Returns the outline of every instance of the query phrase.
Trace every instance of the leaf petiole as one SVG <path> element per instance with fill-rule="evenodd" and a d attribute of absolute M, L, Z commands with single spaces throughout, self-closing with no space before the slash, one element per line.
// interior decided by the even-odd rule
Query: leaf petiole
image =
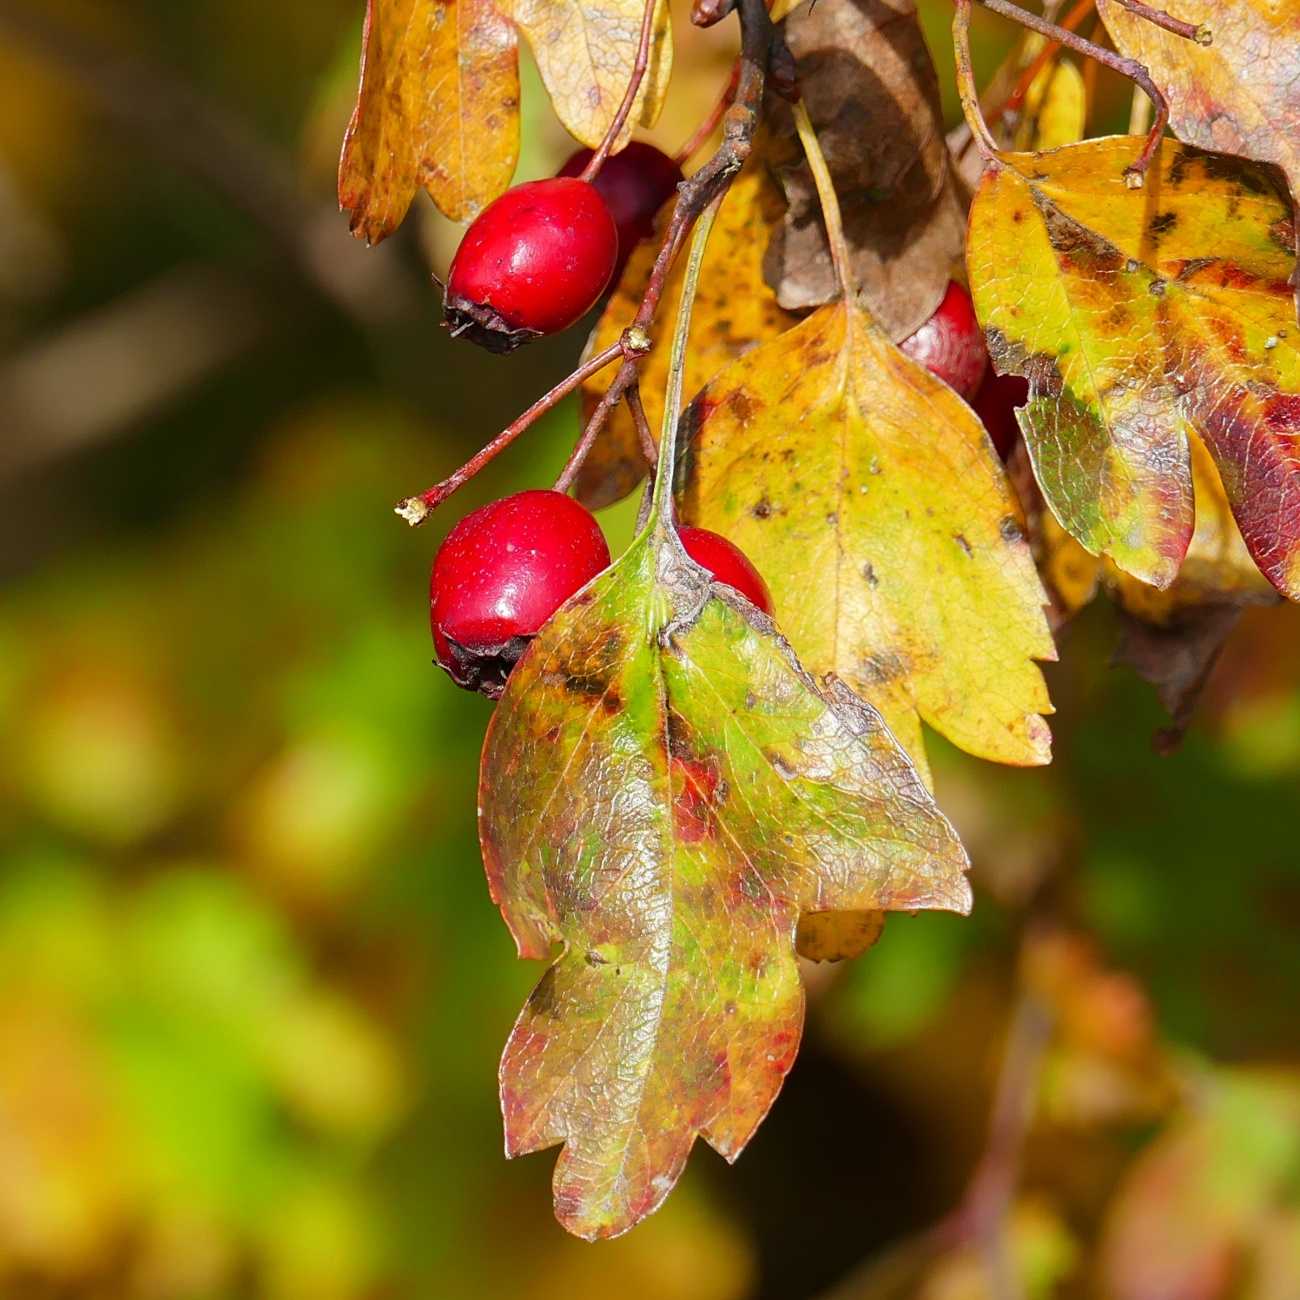
<path fill-rule="evenodd" d="M 814 179 L 822 209 L 834 269 L 846 304 L 851 304 L 856 296 L 852 279 L 848 248 L 844 233 L 841 211 L 830 173 L 804 102 L 800 99 L 792 106 L 795 123 Z"/>

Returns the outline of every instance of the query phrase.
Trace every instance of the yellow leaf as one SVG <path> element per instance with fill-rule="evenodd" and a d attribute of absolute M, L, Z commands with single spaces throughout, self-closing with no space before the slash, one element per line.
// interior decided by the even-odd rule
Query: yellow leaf
<path fill-rule="evenodd" d="M 1000 462 L 976 417 L 953 391 L 891 345 L 865 313 L 839 304 L 821 308 L 785 335 L 754 349 L 731 366 L 698 397 L 685 417 L 693 438 L 685 454 L 684 515 L 691 521 L 725 534 L 750 556 L 772 587 L 777 619 L 811 672 L 835 672 L 877 707 L 912 758 L 922 760 L 921 719 L 974 755 L 1019 765 L 1049 761 L 1050 732 L 1040 715 L 1051 709 L 1037 660 L 1056 657 L 1042 608 L 1045 600 Z"/>
<path fill-rule="evenodd" d="M 1073 62 L 1061 59 L 1044 67 L 1034 79 L 1026 96 L 1026 125 L 1032 121 L 1032 135 L 1026 143 L 1039 150 L 1048 150 L 1077 142 L 1084 137 L 1086 125 L 1086 90 L 1081 72 Z"/>
<path fill-rule="evenodd" d="M 781 310 L 763 277 L 762 262 L 771 231 L 785 209 L 783 200 L 757 148 L 751 162 L 739 173 L 716 219 L 702 266 L 686 358 L 683 389 L 689 398 L 756 341 L 773 338 L 792 326 L 798 318 Z M 592 451 L 577 481 L 577 496 L 592 508 L 599 508 L 629 494 L 647 470 L 627 406 L 621 405 Z M 669 278 L 651 333 L 652 349 L 639 368 L 641 394 L 652 429 L 657 433 L 662 419 L 662 396 L 667 380 L 672 328 L 677 311 L 685 265 L 681 258 Z M 588 356 L 615 344 L 639 308 L 658 249 L 657 241 L 647 241 L 636 250 L 587 347 Z M 584 411 L 588 416 L 608 387 L 613 372 L 606 371 L 587 382 L 582 391 Z"/>
<path fill-rule="evenodd" d="M 599 145 L 617 113 L 630 84 L 645 11 L 645 0 L 503 0 L 503 8 L 527 37 L 543 81 L 560 120 L 573 136 L 593 149 Z M 662 110 L 672 65 L 671 21 L 667 0 L 657 0 L 648 67 L 618 144 L 626 143 L 635 125 L 652 126 Z"/>
<path fill-rule="evenodd" d="M 516 35 L 511 24 L 490 0 L 368 0 L 361 88 L 340 164 L 339 197 L 354 232 L 374 244 L 398 228 L 419 188 L 426 187 L 443 213 L 455 221 L 468 220 L 509 186 L 519 154 L 519 88 Z"/>

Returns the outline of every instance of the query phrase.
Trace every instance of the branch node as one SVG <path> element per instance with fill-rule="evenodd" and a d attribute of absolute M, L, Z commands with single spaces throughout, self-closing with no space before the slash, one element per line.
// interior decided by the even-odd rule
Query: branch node
<path fill-rule="evenodd" d="M 1196 28 L 1193 38 L 1196 44 L 1203 46 L 1210 46 L 1213 42 L 1213 31 L 1209 26 L 1202 24 Z"/>
<path fill-rule="evenodd" d="M 630 358 L 647 354 L 651 350 L 652 340 L 647 330 L 640 325 L 634 324 L 623 331 L 621 338 L 621 345 L 624 355 Z"/>

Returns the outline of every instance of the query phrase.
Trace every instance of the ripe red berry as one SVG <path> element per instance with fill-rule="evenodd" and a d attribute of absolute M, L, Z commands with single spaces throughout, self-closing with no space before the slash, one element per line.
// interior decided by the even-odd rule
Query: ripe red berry
<path fill-rule="evenodd" d="M 998 375 L 991 367 L 970 403 L 981 419 L 999 456 L 1006 461 L 1020 432 L 1015 412 L 1017 408 L 1026 404 L 1029 397 L 1029 385 L 1026 379 L 1017 375 Z"/>
<path fill-rule="evenodd" d="M 679 529 L 679 536 L 688 555 L 703 568 L 710 572 L 715 580 L 735 588 L 753 604 L 770 616 L 773 610 L 771 593 L 764 579 L 744 553 L 725 537 L 705 529 L 684 527 Z"/>
<path fill-rule="evenodd" d="M 988 358 L 986 343 L 969 295 L 960 285 L 950 281 L 941 304 L 930 319 L 914 333 L 898 345 L 900 349 L 946 383 L 968 401 L 975 393 L 986 370 Z"/>
<path fill-rule="evenodd" d="M 573 499 L 553 490 L 528 490 L 485 505 L 459 521 L 448 534 L 435 557 L 430 582 L 431 621 L 437 661 L 458 685 L 498 699 L 510 672 L 532 638 L 564 602 L 611 563 L 607 543 L 593 515 Z"/>
<path fill-rule="evenodd" d="M 677 162 L 646 142 L 632 141 L 620 152 L 609 157 L 591 183 L 604 199 L 618 231 L 619 251 L 612 282 L 617 283 L 636 244 L 654 235 L 655 217 L 685 178 Z M 593 156 L 593 150 L 584 148 L 573 154 L 560 170 L 559 176 L 579 177 Z"/>
<path fill-rule="evenodd" d="M 618 232 L 603 199 L 593 186 L 573 178 L 559 177 L 517 185 L 494 201 L 470 225 L 451 263 L 443 316 L 455 335 L 464 335 L 492 352 L 507 353 L 533 338 L 556 333 L 575 323 L 596 303 L 612 274 L 618 251 Z"/>

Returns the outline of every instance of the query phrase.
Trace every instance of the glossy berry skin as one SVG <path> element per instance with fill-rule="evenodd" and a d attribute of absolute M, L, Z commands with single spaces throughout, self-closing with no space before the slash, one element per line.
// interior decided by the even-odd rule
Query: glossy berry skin
<path fill-rule="evenodd" d="M 516 185 L 484 209 L 469 227 L 451 263 L 443 316 L 455 335 L 463 335 L 493 352 L 506 353 L 533 338 L 557 333 L 575 323 L 595 304 L 611 278 L 618 252 L 618 231 L 603 199 L 593 186 L 573 178 L 559 177 Z"/>
<path fill-rule="evenodd" d="M 591 183 L 604 199 L 618 230 L 619 252 L 611 283 L 617 283 L 634 248 L 653 235 L 655 218 L 662 207 L 674 194 L 684 178 L 678 163 L 647 142 L 633 140 L 620 152 L 609 157 Z M 593 150 L 584 148 L 573 154 L 560 170 L 559 176 L 579 177 L 593 156 Z"/>
<path fill-rule="evenodd" d="M 932 317 L 913 334 L 898 345 L 901 350 L 918 362 L 969 401 L 978 388 L 987 368 L 988 356 L 984 335 L 976 317 L 971 299 L 964 288 L 950 281 L 940 305 Z"/>
<path fill-rule="evenodd" d="M 430 582 L 431 623 L 437 661 L 458 685 L 498 699 L 513 668 L 532 638 L 564 602 L 611 563 L 607 543 L 593 515 L 573 499 L 553 490 L 529 490 L 492 502 L 467 515 L 451 529 L 435 557 Z"/>
<path fill-rule="evenodd" d="M 679 536 L 688 555 L 717 581 L 733 587 L 767 615 L 772 616 L 773 605 L 770 591 L 764 579 L 744 553 L 725 537 L 706 529 L 683 527 L 679 529 Z"/>
<path fill-rule="evenodd" d="M 981 419 L 999 455 L 1005 462 L 1020 434 L 1016 413 L 1016 409 L 1026 404 L 1029 397 L 1029 385 L 1026 379 L 1017 375 L 999 375 L 990 367 L 971 402 L 972 408 Z"/>

